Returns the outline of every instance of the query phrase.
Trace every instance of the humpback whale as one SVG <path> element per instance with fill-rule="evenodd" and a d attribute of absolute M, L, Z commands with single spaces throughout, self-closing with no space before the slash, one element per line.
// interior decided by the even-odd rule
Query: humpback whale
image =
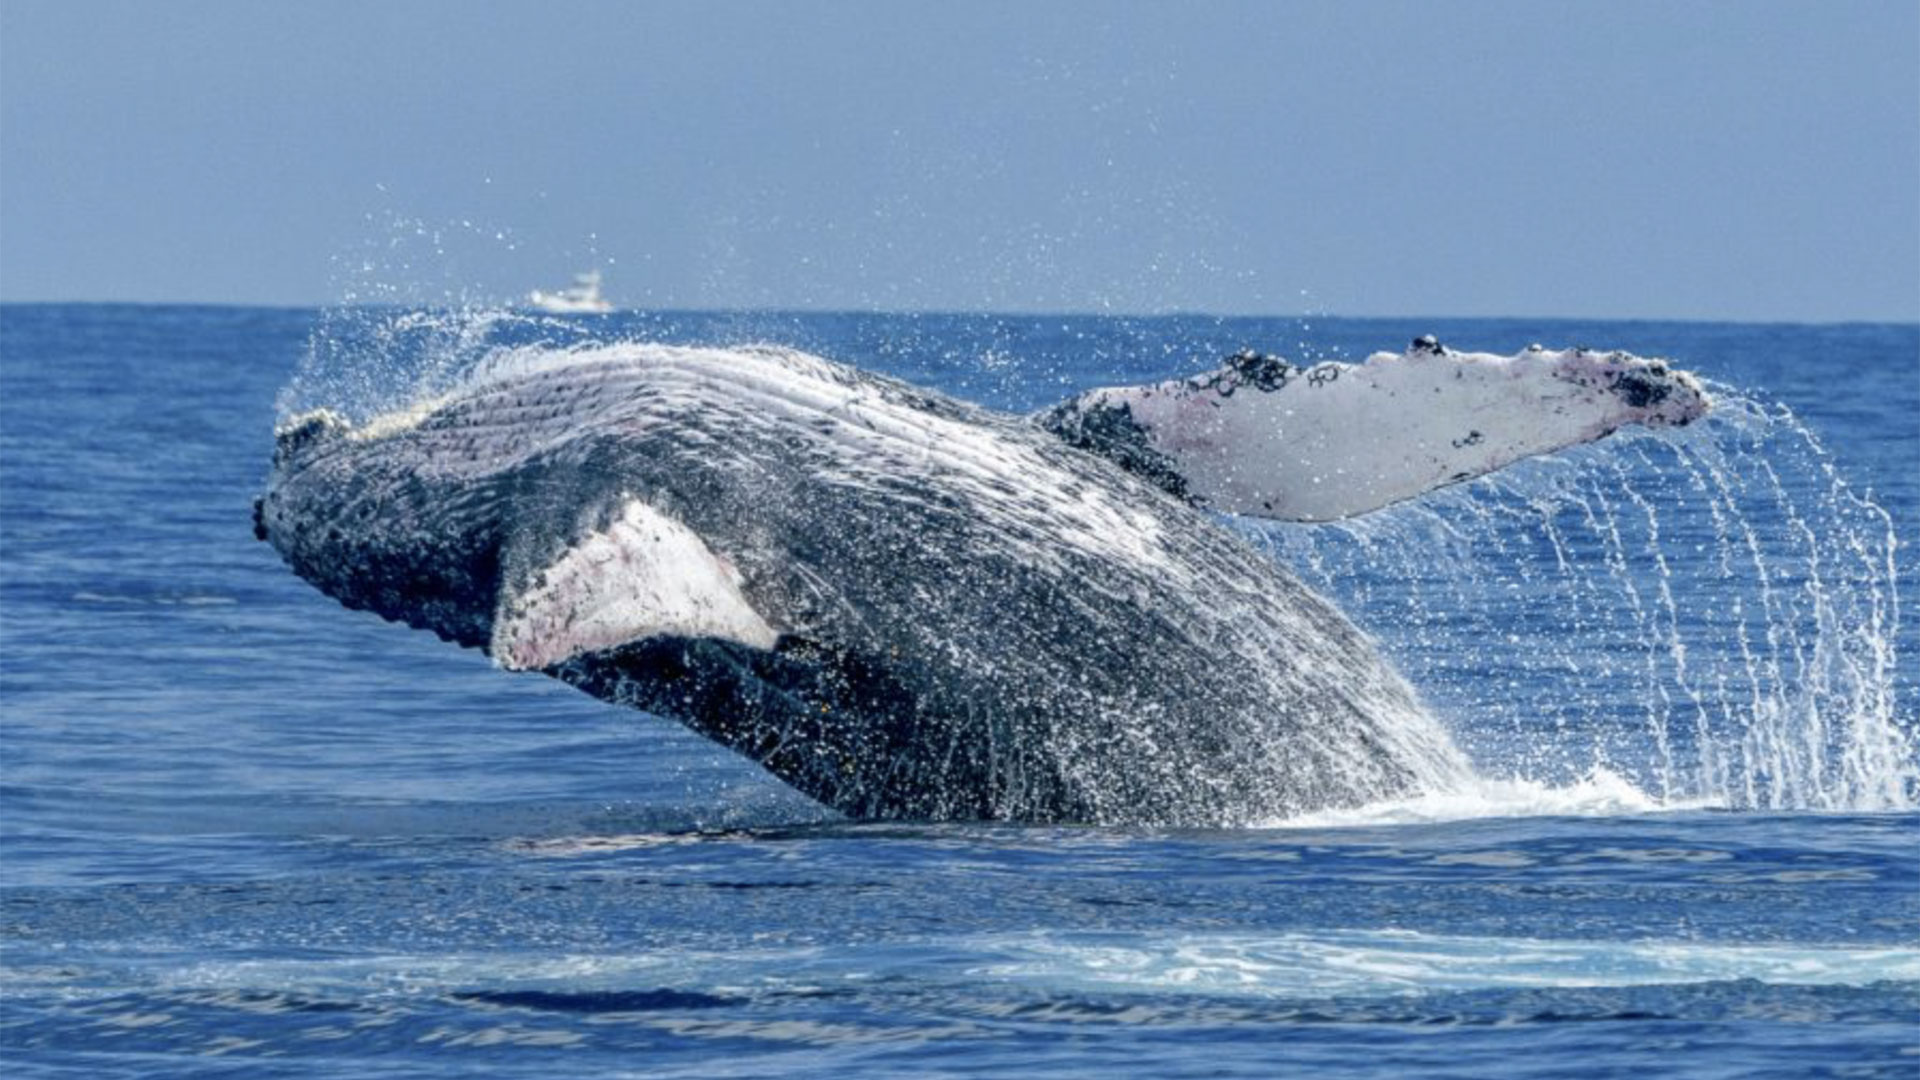
<path fill-rule="evenodd" d="M 270 481 L 255 505 L 255 529 L 299 575 L 338 601 L 485 651 L 501 668 L 551 675 L 605 700 L 679 720 L 820 802 L 854 817 L 1232 825 L 1385 797 L 1464 775 L 1463 758 L 1368 637 L 1338 610 L 1218 520 L 1223 512 L 1311 522 L 1346 518 L 1630 425 L 1685 425 L 1710 407 L 1697 381 L 1661 362 L 1618 353 L 1533 348 L 1509 357 L 1457 352 L 1424 337 L 1403 353 L 1304 367 L 1248 350 L 1208 374 L 1152 385 L 1096 389 L 1034 416 L 1008 415 L 791 349 L 599 344 L 504 360 L 445 396 L 357 424 L 322 409 L 279 425 Z"/>

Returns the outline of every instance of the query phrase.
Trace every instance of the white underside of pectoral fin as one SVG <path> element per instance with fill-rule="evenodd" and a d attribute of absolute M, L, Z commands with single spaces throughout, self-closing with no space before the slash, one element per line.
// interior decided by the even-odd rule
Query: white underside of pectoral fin
<path fill-rule="evenodd" d="M 1081 408 L 1122 409 L 1185 485 L 1184 494 L 1210 509 L 1298 521 L 1334 521 L 1364 513 L 1496 470 L 1520 459 L 1598 438 L 1624 425 L 1639 422 L 1683 423 L 1706 409 L 1706 400 L 1692 381 L 1650 361 L 1619 354 L 1531 351 L 1508 357 L 1434 349 L 1375 355 L 1362 364 L 1326 363 L 1252 383 L 1230 371 L 1190 380 L 1095 391 L 1079 399 Z"/>
<path fill-rule="evenodd" d="M 514 596 L 503 596 L 495 620 L 490 653 L 499 665 L 514 670 L 541 669 L 583 654 L 653 637 L 674 636 L 723 638 L 759 648 L 771 648 L 779 635 L 743 596 L 739 572 L 690 529 L 637 500 L 631 500 L 608 526 L 584 536 Z"/>

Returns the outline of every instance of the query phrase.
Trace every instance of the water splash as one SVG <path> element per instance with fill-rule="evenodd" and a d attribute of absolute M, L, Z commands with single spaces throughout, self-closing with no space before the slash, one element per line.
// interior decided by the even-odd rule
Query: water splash
<path fill-rule="evenodd" d="M 1308 829 L 1425 824 L 1489 818 L 1540 817 L 1605 817 L 1706 808 L 1706 801 L 1662 800 L 1651 796 L 1627 779 L 1604 767 L 1596 767 L 1591 773 L 1570 783 L 1552 784 L 1526 779 L 1493 779 L 1473 776 L 1457 783 L 1359 807 L 1330 809 L 1263 823 L 1274 828 Z"/>
<path fill-rule="evenodd" d="M 512 228 L 473 218 L 429 220 L 390 209 L 366 214 L 367 233 L 331 258 L 330 286 L 338 301 L 320 311 L 297 372 L 276 402 L 281 419 L 324 406 L 357 422 L 445 394 L 503 349 L 532 346 L 564 347 L 581 343 L 590 332 L 580 322 L 514 309 L 519 294 L 479 286 L 483 268 L 495 274 L 512 271 L 523 281 L 548 281 L 553 275 L 546 265 L 577 266 L 576 253 L 534 252 Z M 597 268 L 604 261 L 590 246 L 584 262 Z"/>
<path fill-rule="evenodd" d="M 1766 809 L 1883 810 L 1920 807 L 1915 717 L 1901 705 L 1897 536 L 1887 511 L 1846 483 L 1817 437 L 1786 408 L 1716 386 L 1717 415 L 1685 433 L 1628 433 L 1348 523 L 1315 528 L 1248 524 L 1248 530 L 1376 633 L 1492 781 L 1574 789 L 1598 775 L 1622 777 L 1661 806 L 1704 804 Z"/>

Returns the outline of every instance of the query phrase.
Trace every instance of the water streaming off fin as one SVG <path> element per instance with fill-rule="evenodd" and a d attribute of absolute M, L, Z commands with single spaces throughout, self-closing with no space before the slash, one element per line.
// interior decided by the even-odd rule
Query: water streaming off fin
<path fill-rule="evenodd" d="M 1816 436 L 1787 409 L 1716 386 L 1718 413 L 1704 424 L 1668 436 L 1636 432 L 1544 459 L 1383 512 L 1330 527 L 1243 526 L 1377 635 L 1488 776 L 1563 785 L 1596 774 L 1618 774 L 1661 801 L 1772 809 L 1879 810 L 1920 806 L 1913 715 L 1894 660 L 1899 613 L 1895 527 L 1884 509 L 1845 482 Z"/>

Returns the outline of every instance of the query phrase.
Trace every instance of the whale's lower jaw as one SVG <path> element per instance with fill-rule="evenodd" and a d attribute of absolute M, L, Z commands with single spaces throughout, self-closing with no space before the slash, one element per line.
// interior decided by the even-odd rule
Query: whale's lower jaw
<path fill-rule="evenodd" d="M 848 653 L 789 638 L 767 651 L 722 638 L 656 638 L 574 657 L 548 673 L 605 701 L 679 718 L 691 728 L 750 759 L 807 796 L 857 819 L 924 820 L 1087 820 L 1087 807 L 1075 804 L 1058 784 L 1032 785 L 1018 799 L 1003 789 L 984 742 L 970 742 L 956 726 L 922 714 L 918 698 L 888 669 Z"/>
<path fill-rule="evenodd" d="M 696 731 L 758 763 L 794 789 L 857 820 L 1002 821 L 1191 827 L 1250 825 L 1305 808 L 1351 805 L 1360 797 L 1317 770 L 1302 770 L 1280 785 L 1269 770 L 1234 772 L 1200 763 L 1187 777 L 1170 775 L 1171 760 L 1143 760 L 1142 747 L 1124 740 L 1062 754 L 1061 743 L 1080 738 L 1043 709 L 1005 708 L 948 699 L 912 673 L 855 653 L 789 637 L 768 651 L 723 638 L 660 637 L 576 656 L 546 672 L 607 702 L 679 718 Z M 1368 777 L 1368 798 L 1412 788 L 1413 773 L 1377 744 L 1367 747 L 1368 760 L 1346 763 Z M 1171 746 L 1165 752 L 1177 760 L 1183 748 Z"/>

